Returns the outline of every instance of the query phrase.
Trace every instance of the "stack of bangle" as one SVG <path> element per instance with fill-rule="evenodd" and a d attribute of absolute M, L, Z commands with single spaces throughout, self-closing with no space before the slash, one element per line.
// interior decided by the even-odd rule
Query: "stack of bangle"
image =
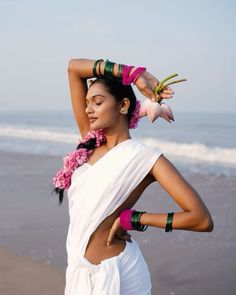
<path fill-rule="evenodd" d="M 94 77 L 98 77 L 101 78 L 102 77 L 100 69 L 100 62 L 104 60 L 102 59 L 98 59 L 100 60 L 96 60 L 93 66 L 93 75 Z M 96 67 L 97 69 L 97 64 L 99 64 L 98 71 L 99 69 L 99 74 L 97 74 Z"/>
<path fill-rule="evenodd" d="M 118 65 L 118 72 L 117 76 L 113 76 L 113 70 L 115 63 L 108 60 L 108 58 L 105 62 L 104 69 L 104 77 L 107 79 L 111 80 L 115 80 L 115 79 L 120 82 L 124 85 L 129 85 L 133 83 L 136 83 L 137 80 L 140 76 L 146 69 L 145 67 L 139 67 L 134 70 L 130 76 L 130 74 L 131 70 L 135 67 L 133 66 L 129 66 L 121 64 Z M 95 61 L 93 68 L 93 76 L 96 77 L 100 78 L 102 77 L 100 67 L 100 62 L 105 60 L 101 59 L 100 59 Z M 99 74 L 97 74 L 97 64 L 99 64 L 98 71 L 99 69 Z"/>
<path fill-rule="evenodd" d="M 123 231 L 131 230 L 144 231 L 147 229 L 148 225 L 142 225 L 140 222 L 141 215 L 144 213 L 146 213 L 146 211 L 139 211 L 128 209 L 124 209 L 120 214 L 120 225 Z M 174 212 L 170 212 L 169 214 L 168 212 L 165 230 L 165 232 L 172 232 L 172 224 Z"/>
<path fill-rule="evenodd" d="M 148 226 L 146 225 L 142 225 L 140 222 L 141 215 L 147 212 L 133 210 L 129 209 L 124 209 L 126 210 L 121 211 L 120 216 L 120 223 L 121 227 L 124 231 L 129 230 L 145 231 L 146 230 Z"/>
<path fill-rule="evenodd" d="M 142 225 L 140 222 L 141 215 L 147 212 L 138 211 L 134 211 L 132 214 L 131 219 L 131 223 L 133 227 L 133 230 L 141 231 L 145 231 L 146 230 L 148 226 L 146 225 Z"/>

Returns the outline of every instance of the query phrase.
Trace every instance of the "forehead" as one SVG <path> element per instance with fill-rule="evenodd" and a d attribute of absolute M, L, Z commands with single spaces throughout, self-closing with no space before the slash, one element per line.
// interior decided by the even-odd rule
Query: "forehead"
<path fill-rule="evenodd" d="M 108 96 L 108 93 L 107 93 L 102 85 L 94 84 L 89 87 L 86 97 L 86 100 L 92 100 L 98 97 L 104 97 Z"/>

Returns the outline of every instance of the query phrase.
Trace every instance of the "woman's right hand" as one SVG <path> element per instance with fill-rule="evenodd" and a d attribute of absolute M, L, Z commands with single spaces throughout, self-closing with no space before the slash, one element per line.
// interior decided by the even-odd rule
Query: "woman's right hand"
<path fill-rule="evenodd" d="M 159 83 L 159 80 L 149 73 L 150 72 L 144 71 L 139 77 L 135 83 L 135 84 L 141 93 L 145 96 L 152 100 L 153 102 L 158 101 L 162 99 L 168 99 L 172 97 L 174 93 L 174 91 L 169 87 L 165 87 L 160 93 L 155 95 L 154 92 L 154 90 Z"/>

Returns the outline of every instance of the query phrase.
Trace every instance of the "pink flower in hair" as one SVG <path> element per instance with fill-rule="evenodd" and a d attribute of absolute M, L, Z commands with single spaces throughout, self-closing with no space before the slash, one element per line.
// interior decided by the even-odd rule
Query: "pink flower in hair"
<path fill-rule="evenodd" d="M 139 119 L 140 119 L 139 115 L 141 104 L 142 103 L 138 100 L 136 100 L 136 103 L 135 108 L 132 113 L 131 120 L 130 118 L 129 127 L 130 129 L 134 129 L 137 128 Z"/>

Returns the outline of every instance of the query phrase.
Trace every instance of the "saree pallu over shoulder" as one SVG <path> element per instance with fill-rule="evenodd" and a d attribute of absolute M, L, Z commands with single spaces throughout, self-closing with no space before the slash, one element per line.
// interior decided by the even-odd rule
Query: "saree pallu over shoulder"
<path fill-rule="evenodd" d="M 114 212 L 123 203 L 149 172 L 159 157 L 162 153 L 159 149 L 150 147 L 138 140 L 131 139 L 127 139 L 109 150 L 105 155 L 92 165 L 85 163 L 74 171 L 71 180 L 71 185 L 67 193 L 69 204 L 69 212 L 70 222 L 66 241 L 67 257 L 66 284 L 65 295 L 85 294 L 110 294 L 108 290 L 112 290 L 112 294 L 119 295 L 119 269 L 117 264 L 116 256 L 108 260 L 110 264 L 105 262 L 100 264 L 100 271 L 106 284 L 95 284 L 94 289 L 94 293 L 91 293 L 91 287 L 87 270 L 92 269 L 98 266 L 91 263 L 84 257 L 86 248 L 90 237 L 102 221 Z M 106 280 L 104 278 L 107 274 Z"/>

